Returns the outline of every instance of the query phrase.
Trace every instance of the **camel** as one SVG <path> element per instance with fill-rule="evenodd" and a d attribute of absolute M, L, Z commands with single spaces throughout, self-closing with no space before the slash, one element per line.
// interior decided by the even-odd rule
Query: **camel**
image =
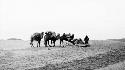
<path fill-rule="evenodd" d="M 37 46 L 38 47 L 39 46 L 40 48 L 40 42 L 43 37 L 44 33 L 45 32 L 40 32 L 42 33 L 35 33 L 32 35 L 31 36 L 30 42 L 31 40 L 30 44 L 32 48 L 33 46 L 34 48 L 33 41 L 38 41 Z"/>
<path fill-rule="evenodd" d="M 57 34 L 56 33 L 51 31 L 49 31 L 45 33 L 44 40 L 45 47 L 47 47 L 47 43 L 50 47 L 54 47 L 55 45 L 56 39 L 57 41 L 60 37 L 60 34 L 55 35 Z M 54 45 L 53 46 L 49 45 L 49 40 L 51 40 L 51 45 L 53 42 Z"/>

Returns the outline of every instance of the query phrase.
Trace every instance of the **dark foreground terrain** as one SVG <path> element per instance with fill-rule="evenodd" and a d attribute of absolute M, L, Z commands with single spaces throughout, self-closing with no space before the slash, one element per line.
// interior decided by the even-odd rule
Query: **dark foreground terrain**
<path fill-rule="evenodd" d="M 19 47 L 23 46 L 23 48 L 26 46 L 27 47 L 29 46 L 28 48 L 22 49 L 18 48 L 20 49 L 2 50 L 1 48 L 0 53 L 0 70 L 125 70 L 125 44 L 124 42 L 108 41 L 103 41 L 99 40 L 101 41 L 90 41 L 90 47 L 82 47 L 74 46 L 58 47 L 60 46 L 46 48 L 43 46 L 38 48 L 36 47 L 32 48 L 31 49 L 27 42 L 15 41 L 4 41 L 0 42 L 0 47 L 9 47 L 10 49 L 11 45 L 13 47 Z M 16 44 L 14 43 L 16 42 Z"/>
<path fill-rule="evenodd" d="M 116 63 L 123 62 L 125 59 L 125 47 L 123 47 L 119 49 L 115 49 L 109 52 L 103 54 L 99 54 L 93 57 L 89 56 L 91 57 L 84 58 L 79 60 L 75 60 L 68 62 L 60 63 L 58 64 L 59 63 L 55 64 L 50 64 L 46 65 L 43 67 L 42 67 L 31 69 L 29 70 L 91 70 L 107 67 L 108 65 L 112 65 Z"/>

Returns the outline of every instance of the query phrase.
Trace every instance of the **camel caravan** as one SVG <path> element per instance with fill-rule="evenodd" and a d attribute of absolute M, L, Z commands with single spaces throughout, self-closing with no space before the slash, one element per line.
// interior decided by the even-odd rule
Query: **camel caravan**
<path fill-rule="evenodd" d="M 80 45 L 85 47 L 90 46 L 88 42 L 89 41 L 89 37 L 86 35 L 84 39 L 84 42 L 80 37 L 79 39 L 75 39 L 74 36 L 74 34 L 69 34 L 71 33 L 68 34 L 64 33 L 61 35 L 58 33 L 57 35 L 56 33 L 51 31 L 46 31 L 48 32 L 35 33 L 32 35 L 31 36 L 30 43 L 31 47 L 34 47 L 33 42 L 33 41 L 37 41 L 38 43 L 37 42 L 37 47 L 41 47 L 40 46 L 41 39 L 44 39 L 44 44 L 46 48 L 47 46 L 54 47 L 55 46 L 55 42 L 58 40 L 60 40 L 60 45 L 61 47 L 64 42 L 65 41 L 66 41 L 72 44 L 73 45 L 75 45 L 80 46 Z M 51 46 L 49 43 L 49 41 L 51 41 Z"/>

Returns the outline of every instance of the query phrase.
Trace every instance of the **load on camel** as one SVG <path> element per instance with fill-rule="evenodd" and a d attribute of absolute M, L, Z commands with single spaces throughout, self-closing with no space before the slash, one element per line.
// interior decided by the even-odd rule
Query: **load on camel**
<path fill-rule="evenodd" d="M 60 47 L 62 45 L 64 40 L 69 42 L 73 44 L 72 40 L 74 39 L 74 34 L 71 35 L 70 33 L 68 34 L 63 33 L 62 37 L 61 35 L 60 38 Z"/>
<path fill-rule="evenodd" d="M 89 37 L 86 35 L 84 39 L 84 42 L 81 38 L 77 39 L 73 39 L 72 41 L 73 45 L 80 46 L 81 47 L 85 47 L 90 46 L 88 42 L 89 41 Z"/>

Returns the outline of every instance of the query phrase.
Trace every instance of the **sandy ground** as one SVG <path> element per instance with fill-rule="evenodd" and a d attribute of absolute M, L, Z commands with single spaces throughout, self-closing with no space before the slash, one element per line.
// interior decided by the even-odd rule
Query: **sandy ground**
<path fill-rule="evenodd" d="M 125 61 L 117 63 L 116 64 L 110 65 L 104 68 L 96 69 L 94 70 L 125 70 Z"/>
<path fill-rule="evenodd" d="M 74 68 L 74 66 L 71 66 L 73 64 L 71 63 L 75 64 L 77 63 L 73 60 L 83 60 L 84 58 L 90 60 L 92 60 L 88 58 L 91 57 L 97 57 L 98 54 L 102 54 L 106 56 L 107 54 L 107 52 L 114 51 L 114 49 L 118 49 L 124 46 L 125 46 L 125 44 L 120 42 L 104 41 L 90 41 L 91 46 L 89 47 L 82 47 L 73 46 L 59 47 L 58 45 L 55 47 L 49 47 L 49 49 L 44 47 L 42 43 L 41 45 L 43 46 L 36 48 L 38 47 L 31 48 L 28 41 L 22 41 L 4 40 L 5 41 L 0 41 L 0 49 L 1 47 L 0 54 L 0 70 L 18 70 L 31 69 L 31 70 L 35 69 L 40 70 L 42 68 L 48 68 L 44 70 L 54 70 L 54 67 L 51 67 L 52 69 L 45 67 L 47 66 L 51 66 L 51 64 L 55 66 L 56 65 L 58 69 L 57 70 L 60 68 L 60 70 L 65 70 L 64 65 L 66 65 L 67 64 L 67 68 L 66 70 L 69 68 L 72 70 L 78 70 L 78 68 Z M 101 68 L 95 67 L 97 68 L 90 68 L 91 70 L 94 69 Z M 123 50 L 121 55 L 125 55 L 124 54 Z M 107 67 L 111 64 L 108 64 L 108 66 L 103 65 L 105 66 L 103 67 Z M 114 63 L 113 64 L 119 63 L 121 61 Z M 124 66 L 123 62 L 122 64 L 121 62 L 122 66 Z M 85 68 L 83 70 L 87 67 L 81 66 Z M 70 62 L 70 64 L 69 64 L 66 63 Z M 78 65 L 74 65 L 77 66 L 79 67 Z M 86 62 L 88 63 L 87 60 Z M 58 67 L 57 65 L 58 63 Z M 103 70 L 105 70 L 104 68 Z M 118 64 L 117 65 L 118 67 Z"/>

